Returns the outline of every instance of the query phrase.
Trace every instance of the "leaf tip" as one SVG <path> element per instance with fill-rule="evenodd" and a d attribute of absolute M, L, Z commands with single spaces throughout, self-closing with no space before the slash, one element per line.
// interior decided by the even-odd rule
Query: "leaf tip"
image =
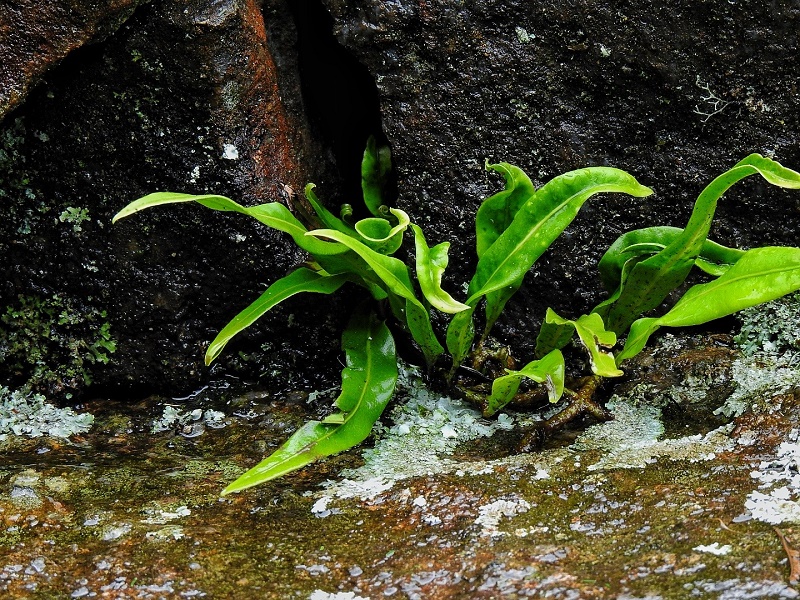
<path fill-rule="evenodd" d="M 242 491 L 251 486 L 245 486 L 237 485 L 238 480 L 233 482 L 227 486 L 220 492 L 220 496 L 224 497 L 228 495 Z"/>
<path fill-rule="evenodd" d="M 653 189 L 643 185 L 639 184 L 638 193 L 635 195 L 638 197 L 647 197 L 655 193 Z"/>

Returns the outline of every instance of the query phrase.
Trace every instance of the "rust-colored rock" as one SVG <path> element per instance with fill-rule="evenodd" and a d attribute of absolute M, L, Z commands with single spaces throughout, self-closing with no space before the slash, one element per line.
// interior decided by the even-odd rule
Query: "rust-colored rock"
<path fill-rule="evenodd" d="M 260 3 L 255 0 L 182 0 L 142 4 L 108 40 L 82 47 L 55 69 L 0 126 L 0 194 L 5 208 L 0 229 L 0 253 L 5 257 L 0 282 L 0 315 L 9 307 L 59 296 L 79 313 L 96 315 L 97 326 L 106 318 L 118 347 L 109 365 L 90 364 L 95 383 L 134 390 L 188 392 L 210 374 L 202 360 L 205 346 L 228 320 L 301 260 L 301 254 L 282 235 L 240 215 L 214 213 L 197 206 L 164 207 L 111 225 L 111 216 L 133 199 L 158 190 L 222 194 L 247 204 L 280 200 L 285 185 L 300 190 L 312 174 L 324 171 L 328 162 L 314 145 L 303 115 L 297 66 L 291 57 L 295 23 L 283 2 Z M 327 331 L 312 333 L 326 317 L 287 319 L 288 313 L 278 312 L 242 339 L 244 344 L 222 357 L 247 373 L 303 378 L 325 372 L 316 350 L 338 353 L 338 338 Z M 18 383 L 25 373 L 0 374 L 0 381 Z M 294 337 L 304 342 L 288 351 L 281 343 Z M 293 311 L 322 311 L 299 303 Z"/>
<path fill-rule="evenodd" d="M 60 63 L 69 53 L 85 44 L 105 38 L 123 23 L 144 0 L 112 0 L 100 3 L 90 0 L 18 0 L 6 3 L 0 9 L 0 114 L 0 119 L 17 105 L 21 103 L 33 87 L 47 71 Z"/>

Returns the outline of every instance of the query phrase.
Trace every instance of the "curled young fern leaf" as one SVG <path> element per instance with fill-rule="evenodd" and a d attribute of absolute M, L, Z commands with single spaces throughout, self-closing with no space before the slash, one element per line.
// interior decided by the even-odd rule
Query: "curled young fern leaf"
<path fill-rule="evenodd" d="M 389 212 L 398 222 L 393 227 L 387 219 L 378 217 L 367 218 L 356 223 L 355 230 L 360 240 L 369 248 L 381 254 L 391 255 L 399 249 L 403 241 L 403 234 L 411 222 L 406 212 L 398 209 L 390 208 Z"/>
<path fill-rule="evenodd" d="M 523 379 L 527 378 L 546 385 L 550 402 L 555 403 L 560 399 L 564 391 L 565 365 L 562 353 L 558 350 L 554 350 L 541 359 L 530 362 L 518 371 L 507 370 L 507 374 L 494 380 L 491 393 L 487 401 L 487 405 L 483 416 L 491 416 L 506 406 L 515 396 Z"/>
<path fill-rule="evenodd" d="M 415 238 L 416 262 L 416 272 L 420 287 L 426 300 L 435 308 L 445 313 L 454 314 L 469 309 L 469 306 L 457 301 L 441 287 L 442 278 L 449 261 L 448 256 L 449 242 L 443 242 L 429 249 L 422 230 L 416 225 L 411 225 Z"/>
<path fill-rule="evenodd" d="M 336 216 L 326 208 L 319 200 L 314 191 L 317 185 L 310 183 L 304 187 L 304 194 L 307 200 L 314 210 L 318 219 L 326 228 L 334 229 L 354 236 L 354 228 L 347 223 L 342 219 Z"/>
<path fill-rule="evenodd" d="M 361 170 L 362 191 L 365 204 L 370 212 L 376 217 L 383 217 L 381 206 L 385 204 L 384 193 L 388 183 L 391 170 L 391 153 L 388 146 L 378 146 L 375 137 L 371 136 L 368 140 L 362 161 Z"/>

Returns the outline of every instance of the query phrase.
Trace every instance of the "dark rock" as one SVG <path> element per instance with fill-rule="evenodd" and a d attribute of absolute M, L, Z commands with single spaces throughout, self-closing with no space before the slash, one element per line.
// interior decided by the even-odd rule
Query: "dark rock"
<path fill-rule="evenodd" d="M 724 0 L 702 2 L 614 3 L 501 0 L 455 2 L 443 1 L 322 0 L 334 16 L 337 38 L 368 67 L 378 85 L 385 132 L 392 144 L 398 172 L 399 205 L 428 231 L 431 244 L 452 239 L 453 289 L 471 275 L 474 264 L 474 215 L 480 201 L 503 184 L 483 171 L 484 159 L 518 164 L 540 185 L 561 172 L 595 164 L 624 168 L 657 193 L 644 201 L 616 195 L 590 200 L 570 228 L 537 265 L 499 325 L 500 336 L 528 346 L 535 338 L 533 323 L 541 318 L 547 305 L 574 317 L 591 308 L 601 295 L 595 264 L 610 243 L 625 230 L 658 224 L 684 225 L 694 199 L 706 183 L 753 151 L 773 156 L 788 168 L 800 168 L 798 89 L 795 69 L 800 11 L 796 3 L 762 4 L 746 12 Z M 733 188 L 721 203 L 712 236 L 724 243 L 739 245 L 796 244 L 800 197 L 753 180 Z"/>
<path fill-rule="evenodd" d="M 67 0 L 48 4 L 71 18 L 41 17 L 26 3 L 0 16 L 0 31 L 9 41 L 45 22 L 55 29 L 47 62 L 37 54 L 42 35 L 20 42 L 0 73 L 9 84 L 6 111 L 41 79 L 39 86 L 0 125 L 0 192 L 5 208 L 0 234 L 6 278 L 0 288 L 0 309 L 60 302 L 93 319 L 75 327 L 94 337 L 106 318 L 118 347 L 110 365 L 90 364 L 97 384 L 185 392 L 209 374 L 201 362 L 204 346 L 230 317 L 303 258 L 283 237 L 243 218 L 187 206 L 166 208 L 133 217 L 112 228 L 109 218 L 131 199 L 158 190 L 220 193 L 248 203 L 275 200 L 313 180 L 332 207 L 358 193 L 357 162 L 366 137 L 382 126 L 394 152 L 400 205 L 425 229 L 430 243 L 452 240 L 449 287 L 456 292 L 474 269 L 473 216 L 481 200 L 502 184 L 483 170 L 484 160 L 518 163 L 539 185 L 558 173 L 591 164 L 625 168 L 657 193 L 644 201 L 616 195 L 593 199 L 533 271 L 494 331 L 524 359 L 532 352 L 535 328 L 547 305 L 573 318 L 592 307 L 602 296 L 595 266 L 604 249 L 624 230 L 658 224 L 683 225 L 702 186 L 751 151 L 771 155 L 789 167 L 800 168 L 799 112 L 795 71 L 799 8 L 784 3 L 750 7 L 745 14 L 727 1 L 601 4 L 586 2 L 461 1 L 220 0 L 211 4 L 197 0 L 111 3 L 102 14 Z M 287 389 L 303 389 L 302 378 L 337 371 L 337 335 L 347 315 L 312 297 L 281 308 L 257 331 L 249 332 L 223 356 L 227 370 L 265 377 L 295 374 Z M 796 244 L 800 197 L 752 180 L 732 189 L 720 205 L 712 237 L 730 245 Z M 20 367 L 2 379 L 26 377 Z"/>
<path fill-rule="evenodd" d="M 0 307 L 19 307 L 22 298 L 44 301 L 58 294 L 79 313 L 106 314 L 117 347 L 110 364 L 93 366 L 97 385 L 185 392 L 209 374 L 202 361 L 205 346 L 229 319 L 304 257 L 280 235 L 242 216 L 213 213 L 196 205 L 169 207 L 135 216 L 112 227 L 110 218 L 131 200 L 147 193 L 166 190 L 223 194 L 247 204 L 283 199 L 287 187 L 301 189 L 312 173 L 330 171 L 328 158 L 313 144 L 302 114 L 296 63 L 289 58 L 294 28 L 290 13 L 278 1 L 268 6 L 269 28 L 282 28 L 279 66 L 273 58 L 259 3 L 181 1 L 144 4 L 108 41 L 76 50 L 3 122 L 0 134 L 0 192 L 4 205 L 0 250 L 4 257 Z M 305 378 L 319 355 L 338 351 L 338 338 L 330 334 L 322 307 L 303 302 L 275 315 L 270 334 L 235 347 L 229 353 L 239 364 L 251 360 L 250 374 L 301 373 Z M 281 344 L 295 336 L 302 340 L 289 352 Z M 17 372 L 3 376 L 24 379 L 27 373 Z M 290 318 L 290 311 L 310 316 Z"/>
<path fill-rule="evenodd" d="M 41 1 L 21 0 L 4 5 L 0 12 L 0 53 L 3 57 L 0 67 L 0 119 L 21 102 L 44 74 L 53 67 L 58 65 L 70 52 L 88 43 L 101 40 L 116 30 L 144 0 L 116 0 L 104 3 L 82 0 L 45 0 Z"/>

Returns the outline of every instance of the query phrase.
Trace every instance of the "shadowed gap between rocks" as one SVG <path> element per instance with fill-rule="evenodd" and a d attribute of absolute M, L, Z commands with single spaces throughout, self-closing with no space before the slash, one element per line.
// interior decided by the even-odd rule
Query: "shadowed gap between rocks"
<path fill-rule="evenodd" d="M 290 0 L 287 5 L 297 28 L 299 71 L 303 101 L 308 119 L 315 134 L 330 150 L 334 157 L 341 183 L 344 202 L 354 202 L 355 211 L 362 209 L 358 200 L 361 196 L 360 164 L 368 137 L 374 135 L 379 143 L 388 143 L 382 127 L 379 93 L 374 78 L 365 65 L 359 62 L 353 54 L 338 42 L 333 32 L 333 19 L 320 0 Z M 392 181 L 386 195 L 390 203 L 397 198 L 396 182 Z"/>

